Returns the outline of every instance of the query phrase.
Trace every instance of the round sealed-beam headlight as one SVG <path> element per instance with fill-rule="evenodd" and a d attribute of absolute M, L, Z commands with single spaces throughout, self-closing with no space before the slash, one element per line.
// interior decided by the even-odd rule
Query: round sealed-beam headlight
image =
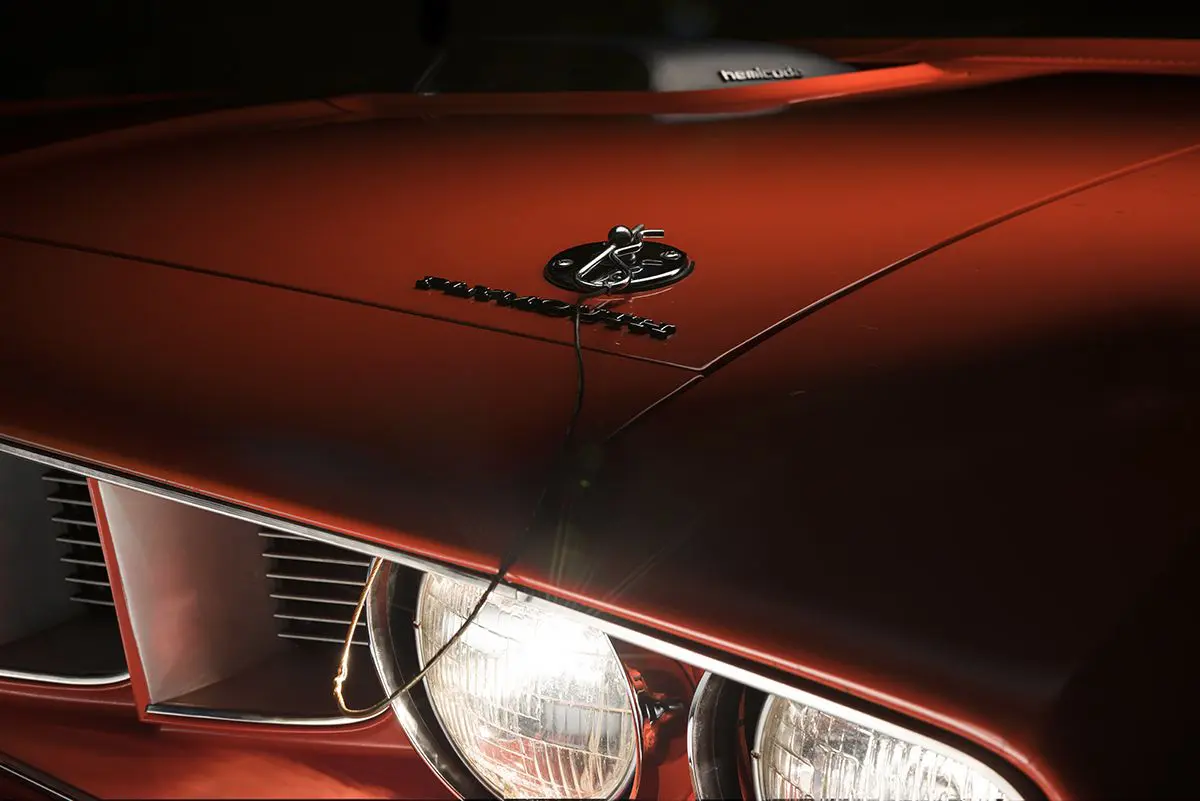
<path fill-rule="evenodd" d="M 1016 792 L 1003 779 L 976 760 L 914 734 L 845 709 L 845 716 L 792 700 L 769 695 L 759 719 L 751 758 L 755 792 L 759 799 L 987 799 L 1020 799 Z"/>
<path fill-rule="evenodd" d="M 606 634 L 556 612 L 551 606 L 505 587 L 498 587 L 463 636 L 428 670 L 424 682 L 435 716 L 462 760 L 486 787 L 503 798 L 613 798 L 630 787 L 638 766 L 640 737 L 634 694 L 625 670 Z M 422 580 L 416 607 L 418 661 L 422 667 L 455 634 L 480 598 L 483 588 L 429 573 Z"/>

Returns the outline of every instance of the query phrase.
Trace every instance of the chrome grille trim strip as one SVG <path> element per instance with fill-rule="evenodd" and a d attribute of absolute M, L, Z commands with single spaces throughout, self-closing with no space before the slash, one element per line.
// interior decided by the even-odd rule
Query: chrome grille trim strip
<path fill-rule="evenodd" d="M 296 718 L 261 715 L 233 710 L 205 709 L 198 709 L 166 703 L 152 703 L 147 705 L 146 711 L 153 714 L 173 717 L 252 724 L 329 728 L 363 723 L 365 719 L 344 717 Z"/>
<path fill-rule="evenodd" d="M 282 632 L 278 636 L 284 639 L 313 642 L 319 642 L 340 645 L 344 645 L 344 640 L 338 637 Z M 356 637 L 353 641 L 353 645 L 368 646 L 369 642 L 367 640 Z"/>
<path fill-rule="evenodd" d="M 74 596 L 69 599 L 73 602 L 83 603 L 91 605 L 95 605 L 113 607 L 115 608 L 115 602 L 109 600 L 88 598 L 83 596 Z"/>
<path fill-rule="evenodd" d="M 67 564 L 71 564 L 89 567 L 104 568 L 106 567 L 104 561 L 89 560 L 72 557 L 62 557 L 59 561 Z"/>
<path fill-rule="evenodd" d="M 338 599 L 300 595 L 288 593 L 271 593 L 270 597 L 277 600 L 293 601 L 318 604 L 328 604 L 354 607 L 357 602 Z"/>
<path fill-rule="evenodd" d="M 61 515 L 52 516 L 51 521 L 68 525 L 74 525 L 98 528 L 98 523 L 92 520 L 72 518 Z"/>
<path fill-rule="evenodd" d="M 0 670 L 0 679 L 30 682 L 47 685 L 52 685 L 86 687 L 102 687 L 119 685 L 129 681 L 130 676 L 128 672 L 106 676 L 90 677 L 68 677 L 16 670 Z"/>
<path fill-rule="evenodd" d="M 273 571 L 266 574 L 268 578 L 281 580 L 304 581 L 319 584 L 331 584 L 343 586 L 356 586 L 361 587 L 364 583 L 347 579 L 337 579 L 328 577 L 283 573 Z"/>
<path fill-rule="evenodd" d="M 311 541 L 310 537 L 305 537 L 276 531 L 264 530 L 258 531 L 258 536 L 266 538 L 287 540 L 294 541 Z"/>
<path fill-rule="evenodd" d="M 68 505 L 83 506 L 92 509 L 92 504 L 90 501 L 86 501 L 64 497 L 56 495 L 50 495 L 46 500 L 50 502 Z M 64 482 L 54 482 L 57 483 L 66 483 Z"/>
<path fill-rule="evenodd" d="M 101 544 L 97 541 L 84 540 L 67 536 L 59 536 L 55 538 L 57 542 L 64 544 L 86 547 L 101 547 Z"/>
<path fill-rule="evenodd" d="M 371 560 L 354 560 L 332 557 L 321 557 L 296 554 L 288 554 L 275 551 L 268 551 L 263 555 L 269 559 L 275 559 L 289 561 L 311 562 L 323 564 L 330 564 L 343 566 L 369 568 Z M 296 537 L 295 540 L 302 540 L 306 538 Z M 297 575 L 297 579 L 302 578 Z"/>
<path fill-rule="evenodd" d="M 69 576 L 64 579 L 68 582 L 92 586 L 105 587 L 110 587 L 109 582 L 92 579 L 86 579 L 73 576 Z"/>
<path fill-rule="evenodd" d="M 290 613 L 277 613 L 273 616 L 278 619 L 334 624 L 344 626 L 349 626 L 351 621 L 348 619 L 340 619 Z M 356 625 L 359 626 L 365 626 L 365 621 L 360 620 Z"/>
<path fill-rule="evenodd" d="M 53 483 L 74 485 L 79 486 L 87 486 L 87 479 L 71 475 L 52 475 L 48 474 L 43 476 L 41 480 Z M 24 457 L 45 464 L 49 464 L 39 459 L 35 459 L 31 456 Z M 14 455 L 21 456 L 19 452 L 6 450 Z M 67 469 L 60 466 L 58 469 Z"/>

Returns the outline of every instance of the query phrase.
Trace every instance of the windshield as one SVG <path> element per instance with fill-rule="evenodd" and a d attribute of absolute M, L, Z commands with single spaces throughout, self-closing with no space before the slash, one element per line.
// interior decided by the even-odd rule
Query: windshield
<path fill-rule="evenodd" d="M 0 4 L 0 102 L 88 96 L 221 91 L 274 99 L 328 96 L 356 92 L 410 92 L 445 42 L 482 36 L 545 35 L 656 36 L 692 39 L 712 37 L 759 41 L 844 37 L 1031 36 L 1193 38 L 1200 28 L 1185 4 L 1156 8 L 1145 3 L 1110 4 L 1103 10 L 1083 2 L 1048 4 L 1023 1 L 974 4 L 965 3 L 821 4 L 783 0 L 755 3 L 708 0 L 587 0 L 558 3 L 498 3 L 397 0 L 364 4 L 261 2 L 243 4 L 163 2 L 44 0 Z"/>

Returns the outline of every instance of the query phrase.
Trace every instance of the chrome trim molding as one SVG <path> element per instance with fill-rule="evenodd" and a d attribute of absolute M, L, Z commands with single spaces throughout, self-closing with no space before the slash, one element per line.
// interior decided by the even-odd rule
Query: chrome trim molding
<path fill-rule="evenodd" d="M 550 604 L 561 613 L 617 639 L 765 693 L 800 703 L 943 754 L 949 749 L 956 758 L 968 765 L 994 773 L 1001 790 L 1029 801 L 1044 798 L 1044 792 L 1014 764 L 1000 755 L 1011 750 L 1006 742 L 982 730 L 970 729 L 974 741 L 953 730 L 964 731 L 962 724 L 928 710 L 910 716 L 814 680 L 740 657 L 720 659 L 692 644 L 594 611 L 584 612 L 577 606 L 535 590 L 505 581 L 505 585 L 532 596 L 538 602 Z M 433 572 L 486 588 L 490 577 L 404 552 L 236 506 L 76 462 L 0 439 L 0 451 L 195 507 L 346 548 L 422 572 Z M 933 731 L 956 743 L 952 745 L 922 733 L 921 729 Z M 838 702 L 797 685 L 803 685 L 843 698 Z M 906 720 L 904 726 L 877 715 Z M 1012 780 L 1021 782 L 1021 793 L 1014 789 Z M 862 710 L 860 706 L 876 710 L 876 715 Z M 920 718 L 938 721 L 945 729 Z"/>
<path fill-rule="evenodd" d="M 199 709 L 167 703 L 151 703 L 146 706 L 146 712 L 166 716 L 248 724 L 312 727 L 337 727 L 374 720 L 376 717 L 329 717 L 307 718 L 273 716 L 233 710 L 207 709 Z M 330 679 L 332 685 L 332 675 Z"/>
<path fill-rule="evenodd" d="M 26 764 L 4 754 L 0 753 L 0 772 L 20 780 L 42 792 L 49 797 L 61 799 L 65 801 L 98 801 L 95 797 L 81 790 L 54 778 Z"/>
<path fill-rule="evenodd" d="M 741 688 L 710 672 L 706 672 L 697 686 L 688 712 L 686 740 L 688 762 L 696 801 L 741 797 L 736 753 L 732 750 L 737 734 Z M 726 735 L 728 739 L 722 743 L 721 734 Z"/>
<path fill-rule="evenodd" d="M 423 681 L 409 691 L 393 700 L 391 708 L 416 752 L 445 786 L 461 798 L 488 798 L 494 795 L 476 776 L 459 754 L 457 749 L 442 728 L 434 712 Z M 396 582 L 401 576 L 395 563 L 385 561 L 381 567 L 365 609 L 372 660 L 386 695 L 390 696 L 407 681 L 408 671 L 416 671 L 417 643 L 415 635 L 410 642 L 401 642 L 389 632 L 393 622 L 390 613 Z M 396 647 L 412 648 L 404 653 L 396 653 Z"/>
<path fill-rule="evenodd" d="M 764 798 L 760 765 L 762 759 L 761 754 L 762 740 L 768 713 L 774 704 L 779 703 L 780 699 L 775 696 L 768 696 L 764 704 L 756 725 L 753 736 L 751 776 L 751 782 L 755 798 L 760 799 Z"/>
<path fill-rule="evenodd" d="M 122 684 L 130 680 L 130 673 L 126 671 L 122 673 L 105 676 L 83 677 L 69 677 L 31 672 L 4 669 L 0 668 L 0 679 L 7 679 L 53 685 L 85 687 L 104 687 Z"/>

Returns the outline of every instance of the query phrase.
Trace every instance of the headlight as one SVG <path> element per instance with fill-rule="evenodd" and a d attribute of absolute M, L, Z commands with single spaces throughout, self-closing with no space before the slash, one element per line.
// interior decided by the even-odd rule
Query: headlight
<path fill-rule="evenodd" d="M 758 724 L 753 755 L 753 778 L 758 799 L 1016 799 L 1020 798 L 1003 780 L 967 756 L 919 743 L 916 735 L 907 740 L 899 732 L 887 733 L 797 702 L 771 696 L 766 702 Z"/>
<path fill-rule="evenodd" d="M 637 766 L 639 737 L 632 689 L 625 671 L 606 635 L 563 616 L 526 595 L 501 587 L 495 591 L 475 621 L 425 676 L 426 688 L 437 719 L 464 761 L 486 786 L 501 797 L 575 798 L 611 798 L 629 786 Z M 418 658 L 422 666 L 454 635 L 479 599 L 482 589 L 430 573 L 424 578 L 417 602 Z"/>

